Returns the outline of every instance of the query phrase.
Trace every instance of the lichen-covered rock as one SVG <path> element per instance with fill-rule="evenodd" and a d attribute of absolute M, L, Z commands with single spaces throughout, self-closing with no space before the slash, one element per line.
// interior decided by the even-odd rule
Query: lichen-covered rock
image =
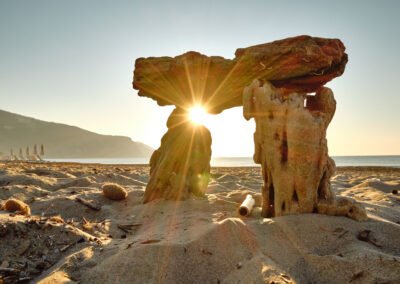
<path fill-rule="evenodd" d="M 263 217 L 280 216 L 289 214 L 319 212 L 331 215 L 343 215 L 362 220 L 360 209 L 354 204 L 346 203 L 342 200 L 335 201 L 335 197 L 330 185 L 330 179 L 335 169 L 334 161 L 328 157 L 326 130 L 335 112 L 336 104 L 332 91 L 327 88 L 320 88 L 313 97 L 304 93 L 288 93 L 284 90 L 276 88 L 267 81 L 262 86 L 257 79 L 243 91 L 243 112 L 246 119 L 255 118 L 256 130 L 254 134 L 255 149 L 254 161 L 262 165 L 262 172 L 264 180 L 262 191 L 263 200 L 262 213 Z"/>
<path fill-rule="evenodd" d="M 160 198 L 179 200 L 186 199 L 190 193 L 197 195 L 203 195 L 208 185 L 210 167 L 211 151 L 211 135 L 208 129 L 200 125 L 193 125 L 188 119 L 186 112 L 182 109 L 177 108 L 172 113 L 167 121 L 168 131 L 162 138 L 160 148 L 155 151 L 150 160 L 150 178 L 144 196 L 144 202 L 148 202 L 155 199 Z"/>
<path fill-rule="evenodd" d="M 314 92 L 329 81 L 343 73 L 347 62 L 347 56 L 343 43 L 338 39 L 329 39 L 306 36 L 299 36 L 244 48 L 237 49 L 233 60 L 217 56 L 208 56 L 192 51 L 183 54 L 175 57 L 158 57 L 140 58 L 136 60 L 133 81 L 133 88 L 139 91 L 139 96 L 145 96 L 156 100 L 159 105 L 174 105 L 180 108 L 186 108 L 198 103 L 205 105 L 211 113 L 219 113 L 225 109 L 242 105 L 242 89 L 251 83 L 254 79 L 258 79 L 271 82 L 274 86 L 286 89 L 290 92 Z"/>
<path fill-rule="evenodd" d="M 31 211 L 29 205 L 19 200 L 11 198 L 11 199 L 6 200 L 6 201 L 2 206 L 3 208 L 1 209 L 8 211 L 15 212 L 19 212 L 24 215 L 30 215 L 31 213 Z"/>
<path fill-rule="evenodd" d="M 103 192 L 104 196 L 112 200 L 122 200 L 127 198 L 128 194 L 127 190 L 118 184 L 112 183 L 105 183 L 102 187 Z"/>

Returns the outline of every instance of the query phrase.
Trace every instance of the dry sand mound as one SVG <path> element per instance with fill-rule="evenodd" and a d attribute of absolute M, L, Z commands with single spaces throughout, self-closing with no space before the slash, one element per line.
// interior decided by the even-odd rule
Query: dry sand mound
<path fill-rule="evenodd" d="M 27 175 L 19 174 L 15 174 L 17 175 L 6 175 L 0 176 L 0 186 L 17 185 L 34 185 L 40 187 L 44 189 L 48 189 L 52 187 L 56 182 L 57 181 L 53 178 L 45 177 L 41 177 L 34 175 L 31 176 Z"/>
<path fill-rule="evenodd" d="M 106 182 L 116 183 L 122 185 L 129 185 L 142 186 L 146 186 L 146 183 L 139 180 L 134 179 L 128 176 L 123 175 L 119 174 L 104 174 L 102 175 L 98 175 L 96 176 L 96 180 L 99 182 L 103 182 L 108 181 Z"/>
<path fill-rule="evenodd" d="M 72 187 L 90 187 L 96 184 L 88 177 L 82 177 L 80 178 L 72 179 L 56 186 L 53 188 L 56 190 Z"/>
<path fill-rule="evenodd" d="M 45 176 L 57 178 L 77 178 L 73 175 L 68 173 L 66 173 L 59 171 L 52 170 L 44 168 L 35 168 L 31 169 L 28 169 L 23 172 L 30 174 L 35 174 L 39 176 Z"/>
<path fill-rule="evenodd" d="M 369 283 L 400 280 L 400 240 L 392 237 L 400 233 L 400 227 L 374 221 L 359 223 L 344 217 L 334 217 L 312 214 L 260 220 L 255 218 L 245 220 L 229 217 L 215 222 L 205 214 L 194 227 L 189 220 L 192 216 L 175 216 L 176 220 L 169 223 L 163 218 L 142 229 L 122 240 L 113 242 L 115 246 L 104 247 L 104 251 L 94 251 L 92 255 L 81 262 L 79 270 L 67 269 L 73 265 L 67 261 L 62 264 L 68 274 L 85 283 L 97 283 L 101 282 L 116 283 L 237 283 L 270 283 L 271 279 L 299 283 L 309 283 L 310 278 L 315 283 L 346 283 L 350 282 Z M 358 233 L 370 229 L 373 242 L 357 239 Z M 187 208 L 186 203 L 197 206 L 211 206 L 205 201 L 185 201 L 177 206 Z M 179 211 L 183 210 L 172 204 L 163 204 L 164 212 Z M 201 212 L 193 212 L 198 216 L 203 216 Z M 161 232 L 166 226 L 168 230 Z"/>
<path fill-rule="evenodd" d="M 63 223 L 62 219 L 56 219 L 34 217 L 10 216 L 8 214 L 0 213 L 0 258 L 1 262 L 0 277 L 5 283 L 26 283 L 41 274 L 42 272 L 51 267 L 60 259 L 64 257 L 72 251 L 79 250 L 89 244 L 89 239 L 93 238 L 89 235 L 70 225 Z"/>
<path fill-rule="evenodd" d="M 35 198 L 45 196 L 49 194 L 49 191 L 48 191 L 37 186 L 28 185 L 13 185 L 9 186 L 6 186 L 0 187 L 0 199 L 16 198 L 25 202 L 29 202 Z"/>
<path fill-rule="evenodd" d="M 371 179 L 373 180 L 368 180 L 361 183 L 354 187 L 357 188 L 373 188 L 381 191 L 385 193 L 391 193 L 395 190 L 400 191 L 400 182 L 384 182 L 377 179 Z"/>
<path fill-rule="evenodd" d="M 261 185 L 262 179 L 259 168 L 224 168 L 212 169 L 210 188 L 205 198 L 194 198 L 181 202 L 157 200 L 146 204 L 141 203 L 148 174 L 148 167 L 123 165 L 116 166 L 69 164 L 0 164 L 0 177 L 4 180 L 12 180 L 13 184 L 0 186 L 0 199 L 17 198 L 24 201 L 30 206 L 33 216 L 29 218 L 4 211 L 0 212 L 0 277 L 12 283 L 20 279 L 37 283 L 275 283 L 400 283 L 400 199 L 388 190 L 400 183 L 400 170 L 386 169 L 338 169 L 338 175 L 332 181 L 339 195 L 353 197 L 366 207 L 370 219 L 366 222 L 357 222 L 348 218 L 309 214 L 268 219 L 260 219 L 260 207 L 255 208 L 250 218 L 239 218 L 237 210 L 240 203 L 250 192 L 260 204 L 260 192 L 256 185 Z M 121 180 L 130 184 L 123 186 L 129 194 L 126 199 L 116 202 L 102 195 L 101 184 Z"/>

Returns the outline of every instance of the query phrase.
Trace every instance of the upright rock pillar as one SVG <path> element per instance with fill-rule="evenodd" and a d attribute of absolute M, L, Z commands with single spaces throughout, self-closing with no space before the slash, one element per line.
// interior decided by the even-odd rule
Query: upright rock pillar
<path fill-rule="evenodd" d="M 330 178 L 335 169 L 335 163 L 328 155 L 326 132 L 328 126 L 335 112 L 336 104 L 332 91 L 328 88 L 322 87 L 312 96 L 301 93 L 288 93 L 283 89 L 275 88 L 268 81 L 262 85 L 256 79 L 252 84 L 244 89 L 243 96 L 244 116 L 247 120 L 254 117 L 256 125 L 254 136 L 255 147 L 254 162 L 261 164 L 264 183 L 262 190 L 263 203 L 262 208 L 262 216 L 271 217 L 292 214 L 317 212 L 332 215 L 346 215 L 358 220 L 363 220 L 367 217 L 363 208 L 350 199 L 336 198 L 330 186 Z"/>
<path fill-rule="evenodd" d="M 175 108 L 168 119 L 167 123 L 168 131 L 162 138 L 161 145 L 152 155 L 150 161 L 150 178 L 145 191 L 144 200 L 145 203 L 158 198 L 177 200 L 186 199 L 191 193 L 198 196 L 203 195 L 208 185 L 210 169 L 211 149 L 211 135 L 208 129 L 201 125 L 195 125 L 189 121 L 186 111 L 181 108 Z"/>

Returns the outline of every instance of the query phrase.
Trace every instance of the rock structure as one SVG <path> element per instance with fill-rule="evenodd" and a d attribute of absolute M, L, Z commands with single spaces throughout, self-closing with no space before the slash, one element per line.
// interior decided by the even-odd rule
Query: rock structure
<path fill-rule="evenodd" d="M 152 155 L 150 161 L 150 178 L 145 191 L 144 203 L 159 198 L 178 200 L 186 199 L 190 193 L 197 195 L 203 195 L 208 185 L 210 168 L 211 150 L 211 135 L 209 131 L 206 127 L 199 125 L 193 125 L 188 119 L 186 111 L 177 107 L 171 114 L 167 122 L 168 131 L 162 138 L 160 147 Z"/>
<path fill-rule="evenodd" d="M 297 91 L 314 92 L 329 81 L 343 73 L 347 62 L 347 56 L 343 43 L 337 39 L 328 39 L 305 36 L 299 36 L 236 50 L 234 59 L 227 59 L 217 56 L 209 57 L 200 53 L 191 51 L 175 57 L 160 57 L 140 58 L 136 60 L 134 73 L 133 88 L 139 90 L 138 94 L 156 100 L 159 105 L 174 105 L 184 109 L 199 103 L 203 104 L 210 113 L 218 113 L 226 109 L 242 105 L 242 92 L 244 87 L 250 84 L 255 79 L 270 81 L 275 87 L 283 87 L 290 91 Z"/>
<path fill-rule="evenodd" d="M 330 187 L 329 180 L 335 169 L 335 164 L 328 156 L 326 130 L 335 112 L 336 103 L 331 90 L 323 87 L 325 83 L 342 74 L 348 59 L 341 40 L 300 36 L 254 46 L 237 49 L 234 59 L 205 55 L 191 51 L 175 57 L 160 57 L 140 58 L 135 61 L 133 88 L 139 90 L 138 94 L 156 100 L 159 105 L 176 105 L 175 109 L 167 121 L 168 131 L 162 139 L 160 148 L 153 153 L 150 161 L 151 171 L 144 198 L 145 202 L 158 198 L 173 199 L 177 200 L 186 198 L 189 193 L 202 194 L 207 187 L 211 154 L 211 135 L 205 127 L 199 126 L 195 127 L 187 121 L 186 110 L 195 104 L 201 104 L 211 113 L 215 114 L 232 107 L 243 105 L 245 119 L 254 118 L 256 122 L 254 162 L 261 164 L 265 183 L 263 190 L 263 206 L 262 215 L 267 217 L 298 213 L 317 212 L 333 215 L 345 215 L 360 220 L 366 217 L 362 207 L 351 201 L 336 199 Z M 317 92 L 314 96 L 307 94 Z"/>
<path fill-rule="evenodd" d="M 358 220 L 366 220 L 366 213 L 361 206 L 349 200 L 336 199 L 330 185 L 330 179 L 335 169 L 335 163 L 328 155 L 326 132 L 328 126 L 335 112 L 336 104 L 333 93 L 329 88 L 323 87 L 318 90 L 314 96 L 299 92 L 288 93 L 287 90 L 276 88 L 268 82 L 261 84 L 257 79 L 249 86 L 243 89 L 243 114 L 246 119 L 254 118 L 256 125 L 254 136 L 255 148 L 254 161 L 262 166 L 264 185 L 262 189 L 263 202 L 262 207 L 262 216 L 267 217 L 279 216 L 291 214 L 317 212 L 332 215 L 342 215 L 351 217 Z"/>

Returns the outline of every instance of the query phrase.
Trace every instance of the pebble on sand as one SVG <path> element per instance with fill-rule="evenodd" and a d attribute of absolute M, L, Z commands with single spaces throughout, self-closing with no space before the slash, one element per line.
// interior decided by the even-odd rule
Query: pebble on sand
<path fill-rule="evenodd" d="M 17 211 L 21 212 L 24 215 L 30 215 L 31 213 L 31 211 L 29 205 L 28 205 L 22 201 L 15 199 L 11 198 L 6 201 L 3 206 L 3 209 L 7 211 L 13 211 L 11 212 Z"/>
<path fill-rule="evenodd" d="M 105 183 L 102 187 L 103 192 L 104 196 L 112 200 L 122 200 L 127 198 L 128 194 L 127 190 L 118 184 L 112 183 Z"/>

